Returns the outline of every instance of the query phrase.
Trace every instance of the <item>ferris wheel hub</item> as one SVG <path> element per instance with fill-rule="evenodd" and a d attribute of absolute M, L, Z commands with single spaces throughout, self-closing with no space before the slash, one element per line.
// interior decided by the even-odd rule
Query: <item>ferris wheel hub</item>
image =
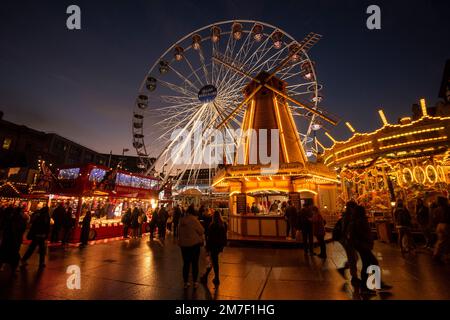
<path fill-rule="evenodd" d="M 216 98 L 218 93 L 217 88 L 213 85 L 209 84 L 204 86 L 199 90 L 198 94 L 198 98 L 200 102 L 205 103 L 213 102 Z"/>

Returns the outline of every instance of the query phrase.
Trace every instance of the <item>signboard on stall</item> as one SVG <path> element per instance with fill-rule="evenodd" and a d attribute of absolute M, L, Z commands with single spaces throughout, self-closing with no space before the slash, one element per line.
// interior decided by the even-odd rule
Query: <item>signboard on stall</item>
<path fill-rule="evenodd" d="M 240 194 L 236 194 L 236 213 L 239 214 L 245 214 L 246 212 L 246 194 L 244 193 L 238 193 Z"/>
<path fill-rule="evenodd" d="M 296 192 L 289 192 L 289 199 L 295 207 L 297 210 L 301 209 L 301 204 L 300 193 Z"/>

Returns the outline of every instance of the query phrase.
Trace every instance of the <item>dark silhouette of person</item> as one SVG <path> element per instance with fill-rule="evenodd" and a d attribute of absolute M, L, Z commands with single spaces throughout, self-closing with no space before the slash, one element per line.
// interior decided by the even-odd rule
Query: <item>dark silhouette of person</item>
<path fill-rule="evenodd" d="M 63 224 L 64 216 L 66 215 L 66 211 L 63 205 L 63 203 L 59 203 L 57 207 L 53 212 L 52 217 L 54 223 L 52 228 L 51 239 L 51 243 L 55 243 L 59 241 L 59 235 Z"/>
<path fill-rule="evenodd" d="M 88 210 L 85 215 L 82 221 L 82 225 L 80 239 L 81 246 L 85 246 L 88 244 L 91 222 L 92 215 L 90 210 Z"/>
<path fill-rule="evenodd" d="M 46 240 L 50 232 L 50 220 L 49 209 L 47 205 L 42 208 L 34 212 L 31 218 L 31 226 L 27 236 L 27 238 L 32 241 L 22 259 L 22 265 L 27 266 L 27 261 L 31 256 L 36 248 L 39 247 L 39 267 L 41 268 L 45 267 L 46 244 Z"/>

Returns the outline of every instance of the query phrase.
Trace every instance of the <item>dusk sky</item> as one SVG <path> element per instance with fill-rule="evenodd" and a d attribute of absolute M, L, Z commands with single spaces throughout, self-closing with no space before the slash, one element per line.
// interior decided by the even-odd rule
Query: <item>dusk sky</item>
<path fill-rule="evenodd" d="M 54 132 L 100 152 L 121 153 L 123 147 L 131 149 L 131 121 L 134 101 L 140 84 L 152 64 L 170 46 L 183 36 L 202 26 L 223 20 L 238 19 L 261 20 L 285 30 L 299 40 L 312 31 L 323 35 L 322 40 L 309 52 L 316 64 L 319 80 L 324 86 L 324 108 L 339 116 L 343 121 L 333 132 L 337 138 L 346 138 L 350 135 L 342 123 L 349 120 L 357 130 L 368 131 L 381 126 L 376 110 L 382 105 L 390 122 L 395 122 L 399 116 L 410 115 L 412 104 L 425 97 L 429 105 L 436 102 L 445 62 L 450 56 L 450 42 L 449 1 L 367 1 L 252 1 L 238 0 L 216 1 L 140 1 L 136 0 L 124 1 L 2 1 L 0 5 L 0 108 L 5 114 L 4 119 L 40 130 Z M 66 28 L 66 7 L 71 4 L 80 5 L 82 14 L 82 30 L 70 31 Z M 371 31 L 366 28 L 366 7 L 371 4 L 378 4 L 381 8 L 382 29 Z"/>

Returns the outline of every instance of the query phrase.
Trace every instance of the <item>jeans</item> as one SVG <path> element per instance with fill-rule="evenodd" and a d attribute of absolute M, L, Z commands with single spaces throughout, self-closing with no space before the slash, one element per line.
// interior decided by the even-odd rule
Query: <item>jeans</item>
<path fill-rule="evenodd" d="M 313 236 L 312 229 L 304 229 L 302 230 L 303 244 L 303 248 L 306 254 L 309 251 L 311 254 L 313 251 Z"/>
<path fill-rule="evenodd" d="M 290 235 L 291 226 L 289 220 L 286 220 L 286 237 L 289 237 Z"/>
<path fill-rule="evenodd" d="M 33 253 L 37 246 L 39 246 L 39 264 L 42 265 L 45 263 L 46 247 L 46 238 L 42 237 L 35 237 L 32 241 L 22 259 L 23 261 L 27 261 Z"/>
<path fill-rule="evenodd" d="M 211 250 L 210 255 L 211 260 L 214 272 L 215 278 L 215 279 L 219 279 L 219 253 L 221 253 L 217 250 Z"/>
<path fill-rule="evenodd" d="M 183 260 L 183 278 L 185 283 L 188 282 L 189 278 L 189 274 L 191 265 L 192 265 L 192 271 L 193 281 L 196 282 L 198 278 L 199 267 L 199 263 L 200 249 L 201 245 L 200 244 L 188 247 L 181 247 L 182 256 Z"/>
<path fill-rule="evenodd" d="M 325 235 L 316 235 L 316 237 L 318 241 L 320 248 L 320 256 L 322 256 L 326 257 L 326 248 L 325 239 Z"/>
<path fill-rule="evenodd" d="M 160 240 L 161 239 L 165 239 L 166 229 L 166 223 L 160 223 L 162 224 L 158 225 L 158 230 Z"/>
<path fill-rule="evenodd" d="M 360 256 L 362 261 L 361 278 L 363 287 L 364 286 L 366 286 L 367 280 L 368 279 L 367 268 L 372 265 L 379 265 L 378 261 L 372 252 L 372 250 L 368 248 L 360 247 L 356 247 L 356 249 Z"/>
<path fill-rule="evenodd" d="M 64 244 L 68 243 L 71 237 L 72 233 L 72 228 L 63 228 L 63 236 L 62 243 Z"/>
<path fill-rule="evenodd" d="M 175 237 L 178 235 L 178 221 L 174 221 L 173 224 L 173 233 Z"/>
<path fill-rule="evenodd" d="M 124 225 L 124 229 L 123 230 L 124 232 L 123 237 L 126 238 L 128 237 L 128 233 L 129 227 L 128 225 Z"/>
<path fill-rule="evenodd" d="M 51 238 L 51 242 L 54 243 L 59 241 L 59 235 L 61 228 L 61 226 L 56 224 L 54 224 L 52 229 Z"/>
<path fill-rule="evenodd" d="M 357 259 L 358 261 L 357 253 L 354 247 L 351 245 L 345 243 L 341 243 L 344 248 L 345 251 L 347 256 L 347 260 L 348 266 L 352 279 L 356 279 L 358 278 L 357 269 Z"/>

